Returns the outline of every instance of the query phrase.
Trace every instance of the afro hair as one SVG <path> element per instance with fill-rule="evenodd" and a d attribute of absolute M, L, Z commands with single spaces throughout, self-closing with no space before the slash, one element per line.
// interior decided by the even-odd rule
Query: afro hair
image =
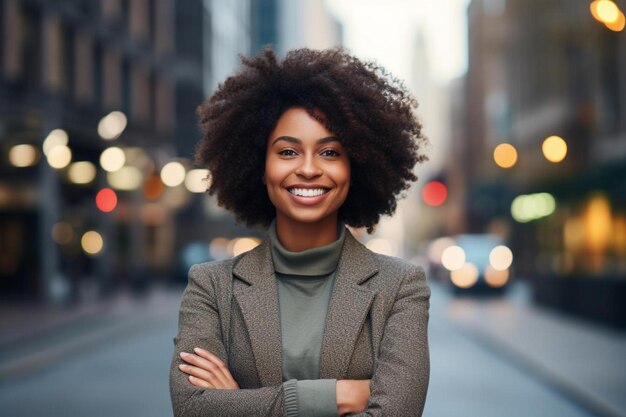
<path fill-rule="evenodd" d="M 302 107 L 337 136 L 348 153 L 352 175 L 350 191 L 338 214 L 339 220 L 354 228 L 365 227 L 370 234 L 382 215 L 391 215 L 396 211 L 397 201 L 417 178 L 413 172 L 415 164 L 429 159 L 421 151 L 427 142 L 414 112 L 417 102 L 401 82 L 376 63 L 361 61 L 340 47 L 320 51 L 305 48 L 289 51 L 281 62 L 270 47 L 265 47 L 259 56 L 241 58 L 242 68 L 219 85 L 217 89 L 198 109 L 203 136 L 196 148 L 196 162 L 210 170 L 209 195 L 216 194 L 219 205 L 233 212 L 238 220 L 250 226 L 268 225 L 277 213 L 262 182 L 268 137 L 282 114 L 291 107 Z"/>

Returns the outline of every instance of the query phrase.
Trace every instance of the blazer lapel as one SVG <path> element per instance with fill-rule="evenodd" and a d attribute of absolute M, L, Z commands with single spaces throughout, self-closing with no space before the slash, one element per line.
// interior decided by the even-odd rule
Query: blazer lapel
<path fill-rule="evenodd" d="M 265 238 L 259 246 L 243 255 L 233 269 L 233 274 L 252 285 L 248 287 L 236 289 L 234 295 L 239 305 L 248 331 L 258 373 L 262 386 L 273 386 L 282 384 L 282 352 L 279 307 L 276 280 L 268 241 Z"/>
<path fill-rule="evenodd" d="M 368 249 L 355 239 L 348 230 L 335 276 L 335 280 L 326 321 L 320 363 L 320 378 L 325 379 L 331 378 L 342 379 L 346 373 L 358 334 L 365 321 L 376 292 L 359 285 L 378 271 L 376 264 Z"/>

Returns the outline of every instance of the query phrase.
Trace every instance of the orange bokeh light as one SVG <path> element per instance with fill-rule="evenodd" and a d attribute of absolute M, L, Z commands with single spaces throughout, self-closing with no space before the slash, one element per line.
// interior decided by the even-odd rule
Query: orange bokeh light
<path fill-rule="evenodd" d="M 621 32 L 626 26 L 626 19 L 624 15 L 620 10 L 618 16 L 618 17 L 615 21 L 607 23 L 605 23 L 606 27 L 611 30 L 615 32 Z"/>
<path fill-rule="evenodd" d="M 147 199 L 151 199 L 153 200 L 158 198 L 162 193 L 164 189 L 164 185 L 160 177 L 156 175 L 152 175 L 147 178 L 144 183 L 143 190 L 144 195 Z"/>
<path fill-rule="evenodd" d="M 502 168 L 511 168 L 516 164 L 517 160 L 517 152 L 516 148 L 512 145 L 508 143 L 501 143 L 494 149 L 493 153 L 493 157 L 496 164 Z"/>

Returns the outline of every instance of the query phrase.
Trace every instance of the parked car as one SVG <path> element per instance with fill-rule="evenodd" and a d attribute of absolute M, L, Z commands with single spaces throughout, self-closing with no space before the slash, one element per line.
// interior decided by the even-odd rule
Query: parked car
<path fill-rule="evenodd" d="M 429 270 L 430 276 L 435 278 L 450 286 L 454 293 L 475 292 L 489 292 L 500 293 L 506 288 L 512 277 L 512 268 L 513 254 L 500 237 L 492 234 L 461 234 L 451 237 L 444 237 L 434 240 L 429 246 Z"/>

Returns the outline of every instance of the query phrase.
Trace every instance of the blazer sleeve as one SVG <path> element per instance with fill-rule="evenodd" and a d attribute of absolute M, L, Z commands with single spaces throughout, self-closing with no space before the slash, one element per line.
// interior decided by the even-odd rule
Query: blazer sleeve
<path fill-rule="evenodd" d="M 427 284 L 423 268 L 411 265 L 400 286 L 385 326 L 379 354 L 371 382 L 371 395 L 365 411 L 351 416 L 418 417 L 422 415 L 428 388 L 430 369 L 429 352 L 427 331 L 429 315 L 430 289 Z"/>
<path fill-rule="evenodd" d="M 175 346 L 169 373 L 170 394 L 175 417 L 209 417 L 213 416 L 226 417 L 283 417 L 284 395 L 282 385 L 252 389 L 227 390 L 221 389 L 204 389 L 194 386 L 188 379 L 187 375 L 178 368 L 183 362 L 179 355 L 182 352 L 193 352 L 193 347 L 202 347 L 214 353 L 227 363 L 225 347 L 223 341 L 214 289 L 211 278 L 196 265 L 190 269 L 188 285 L 183 294 L 179 314 L 179 327 L 178 334 L 174 341 Z"/>

